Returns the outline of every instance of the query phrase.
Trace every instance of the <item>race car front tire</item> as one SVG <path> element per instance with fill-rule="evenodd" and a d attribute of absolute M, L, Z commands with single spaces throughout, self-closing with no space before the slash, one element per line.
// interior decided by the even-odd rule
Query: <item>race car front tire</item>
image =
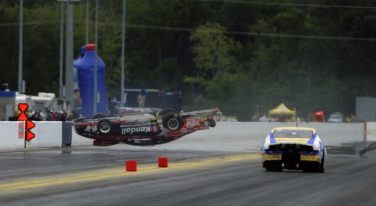
<path fill-rule="evenodd" d="M 214 119 L 208 119 L 207 121 L 207 125 L 210 127 L 215 127 L 216 125 L 216 123 Z"/>
<path fill-rule="evenodd" d="M 98 132 L 101 134 L 110 134 L 112 131 L 112 125 L 111 121 L 104 119 L 105 120 L 100 120 L 98 124 L 97 125 Z"/>

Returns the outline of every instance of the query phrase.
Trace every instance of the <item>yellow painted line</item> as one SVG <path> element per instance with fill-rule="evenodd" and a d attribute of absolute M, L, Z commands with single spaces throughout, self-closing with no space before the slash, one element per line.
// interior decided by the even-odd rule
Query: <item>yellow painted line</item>
<path fill-rule="evenodd" d="M 194 161 L 174 162 L 169 162 L 168 168 L 158 168 L 156 164 L 152 164 L 140 165 L 137 172 L 126 172 L 124 167 L 115 168 L 70 174 L 64 175 L 59 175 L 37 178 L 19 179 L 15 181 L 11 182 L 0 183 L 0 191 L 9 192 L 21 190 L 26 190 L 57 186 L 72 184 L 101 181 L 116 178 L 124 178 L 130 176 L 136 176 L 146 174 L 150 174 L 183 170 L 192 169 L 196 169 L 204 167 L 217 166 L 240 161 L 260 159 L 260 154 L 242 154 L 240 155 L 233 155 L 209 158 L 205 159 L 199 159 Z"/>

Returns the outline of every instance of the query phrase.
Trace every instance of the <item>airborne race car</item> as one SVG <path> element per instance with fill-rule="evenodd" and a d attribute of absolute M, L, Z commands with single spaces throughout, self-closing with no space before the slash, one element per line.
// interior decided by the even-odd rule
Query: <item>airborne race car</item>
<path fill-rule="evenodd" d="M 262 148 L 263 162 L 263 167 L 268 171 L 280 171 L 284 168 L 293 170 L 300 169 L 305 171 L 324 172 L 325 168 L 326 152 L 326 147 L 314 128 L 294 127 L 276 127 L 267 136 Z"/>
<path fill-rule="evenodd" d="M 164 109 L 160 110 L 150 109 L 131 109 L 119 114 L 113 115 L 98 115 L 93 118 L 82 118 L 73 120 L 73 125 L 76 132 L 78 134 L 88 138 L 94 139 L 94 145 L 99 146 L 107 146 L 117 144 L 121 142 L 127 144 L 140 146 L 162 144 L 178 139 L 183 136 L 198 130 L 210 129 L 208 127 L 214 127 L 216 123 L 213 116 L 219 111 L 217 108 L 211 109 L 179 113 L 171 109 Z"/>

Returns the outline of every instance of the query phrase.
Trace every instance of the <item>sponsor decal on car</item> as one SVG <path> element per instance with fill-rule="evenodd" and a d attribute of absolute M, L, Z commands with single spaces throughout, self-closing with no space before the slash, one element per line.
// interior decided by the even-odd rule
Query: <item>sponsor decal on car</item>
<path fill-rule="evenodd" d="M 142 127 L 131 127 L 123 128 L 121 129 L 121 133 L 122 135 L 129 134 L 140 133 L 138 132 L 150 133 L 151 131 L 151 126 L 146 126 Z"/>
<path fill-rule="evenodd" d="M 89 132 L 96 132 L 97 130 L 97 125 L 88 125 L 90 126 L 86 126 L 84 131 Z"/>
<path fill-rule="evenodd" d="M 135 127 L 140 127 L 151 126 L 154 124 L 151 122 L 148 121 L 144 122 L 129 122 L 123 123 L 119 126 L 122 128 Z"/>
<path fill-rule="evenodd" d="M 159 127 L 156 125 L 154 125 L 149 122 L 142 122 L 140 123 L 124 124 L 120 125 L 122 135 L 131 135 L 135 133 L 151 133 L 155 132 L 159 130 Z"/>

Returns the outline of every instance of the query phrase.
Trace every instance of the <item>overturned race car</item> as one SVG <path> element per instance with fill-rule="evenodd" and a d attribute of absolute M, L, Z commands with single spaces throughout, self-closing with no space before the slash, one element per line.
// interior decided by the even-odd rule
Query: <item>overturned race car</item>
<path fill-rule="evenodd" d="M 219 111 L 217 108 L 211 109 L 179 113 L 171 109 L 133 109 L 127 110 L 119 114 L 112 115 L 108 114 L 102 115 L 97 115 L 92 118 L 82 118 L 73 120 L 73 125 L 77 134 L 94 140 L 93 144 L 97 146 L 107 146 L 122 143 L 133 145 L 141 146 L 161 144 L 176 140 L 183 136 L 196 131 L 199 130 L 209 129 L 211 127 L 215 127 L 216 123 L 214 117 Z"/>
<path fill-rule="evenodd" d="M 264 144 L 262 148 L 263 166 L 267 171 L 281 171 L 282 169 L 299 170 L 314 172 L 324 172 L 325 168 L 326 152 L 326 147 L 314 128 L 294 127 L 278 127 L 273 129 L 272 129 L 265 139 Z"/>

